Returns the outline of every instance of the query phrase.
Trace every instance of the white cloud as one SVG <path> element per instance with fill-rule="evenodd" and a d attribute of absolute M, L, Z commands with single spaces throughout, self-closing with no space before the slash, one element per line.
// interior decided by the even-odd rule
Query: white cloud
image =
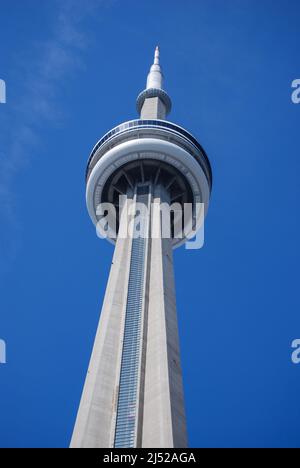
<path fill-rule="evenodd" d="M 20 55 L 30 55 L 30 61 L 26 60 L 21 88 L 22 96 L 17 103 L 11 102 L 5 105 L 7 119 L 2 116 L 0 131 L 0 213 L 2 229 L 0 236 L 0 261 L 3 268 L 3 260 L 11 260 L 15 257 L 20 237 L 20 228 L 15 215 L 14 178 L 16 174 L 30 163 L 31 155 L 34 149 L 38 144 L 43 125 L 55 124 L 62 121 L 63 117 L 58 98 L 62 81 L 67 79 L 71 73 L 83 66 L 83 52 L 87 46 L 88 40 L 84 26 L 84 21 L 89 19 L 102 4 L 102 0 L 60 0 L 56 5 L 55 19 L 53 23 L 51 36 L 44 42 L 27 44 L 27 49 L 20 50 Z M 16 63 L 16 67 L 22 68 L 22 64 Z"/>

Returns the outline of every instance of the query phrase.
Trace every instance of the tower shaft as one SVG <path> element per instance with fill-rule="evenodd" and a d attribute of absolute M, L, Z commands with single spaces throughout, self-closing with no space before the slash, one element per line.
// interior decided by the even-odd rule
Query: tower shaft
<path fill-rule="evenodd" d="M 166 107 L 165 105 L 159 97 L 152 97 L 146 98 L 141 109 L 141 119 L 159 119 L 164 120 L 166 117 Z"/>
<path fill-rule="evenodd" d="M 144 184 L 136 187 L 133 199 L 128 198 L 127 201 L 136 215 L 138 202 L 144 205 L 147 210 L 132 223 L 125 208 L 122 212 L 120 227 L 100 320 L 71 443 L 72 447 L 186 447 L 187 443 L 179 349 L 171 239 L 161 238 L 161 215 L 159 210 L 151 210 L 151 202 L 159 203 L 166 200 L 167 195 L 163 187 Z M 141 235 L 137 237 L 131 231 L 137 227 L 138 222 Z M 154 229 L 156 237 L 149 236 L 150 229 Z M 122 238 L 120 233 L 128 231 L 130 235 Z"/>

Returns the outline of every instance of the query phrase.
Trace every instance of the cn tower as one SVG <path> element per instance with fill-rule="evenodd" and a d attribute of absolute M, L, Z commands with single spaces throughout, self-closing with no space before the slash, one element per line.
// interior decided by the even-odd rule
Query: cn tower
<path fill-rule="evenodd" d="M 170 236 L 162 236 L 163 224 L 161 210 L 150 210 L 150 204 L 182 207 L 187 204 L 192 205 L 191 226 L 198 227 L 195 206 L 200 203 L 207 212 L 211 189 L 212 177 L 209 160 L 200 144 L 188 131 L 166 119 L 171 109 L 171 99 L 163 87 L 163 76 L 159 60 L 159 50 L 157 46 L 145 89 L 138 95 L 136 105 L 140 119 L 127 121 L 117 126 L 104 135 L 95 145 L 89 157 L 86 173 L 86 201 L 90 218 L 101 233 L 108 232 L 108 240 L 115 244 L 115 248 L 101 314 L 83 390 L 70 446 L 74 447 L 135 448 L 187 448 L 187 436 L 179 345 L 173 264 L 173 249 L 185 243 L 187 236 L 178 237 L 174 235 L 174 216 L 170 217 Z M 105 226 L 102 221 L 105 214 L 99 206 L 114 207 L 113 215 L 108 217 Z M 135 215 L 139 214 L 143 213 L 139 218 L 138 236 L 128 235 L 136 226 Z M 133 224 L 124 207 L 129 204 L 133 215 Z M 146 211 L 140 209 L 141 204 Z"/>

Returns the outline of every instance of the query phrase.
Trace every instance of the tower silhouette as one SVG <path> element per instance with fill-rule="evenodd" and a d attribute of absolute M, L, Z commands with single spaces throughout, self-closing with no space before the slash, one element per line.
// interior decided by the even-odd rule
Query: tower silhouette
<path fill-rule="evenodd" d="M 165 119 L 171 109 L 171 101 L 163 86 L 163 77 L 159 61 L 159 51 L 158 46 L 147 79 L 146 89 L 137 96 L 137 108 L 140 118 L 123 123 L 112 129 L 101 138 L 94 147 L 89 158 L 86 173 L 86 198 L 89 215 L 102 234 L 109 233 L 108 239 L 116 244 L 100 319 L 71 442 L 71 447 L 187 447 L 187 438 L 179 347 L 173 265 L 173 249 L 186 242 L 186 236 L 175 237 L 176 212 L 169 219 L 170 236 L 162 236 L 163 220 L 160 210 L 152 210 L 151 206 L 171 205 L 175 203 L 179 208 L 189 203 L 192 207 L 189 225 L 193 228 L 198 227 L 195 206 L 202 202 L 206 213 L 208 207 L 212 177 L 209 161 L 202 147 L 190 133 L 181 127 Z M 107 219 L 98 207 L 102 205 L 114 207 L 113 214 Z M 128 205 L 133 216 L 130 223 L 128 215 Z"/>

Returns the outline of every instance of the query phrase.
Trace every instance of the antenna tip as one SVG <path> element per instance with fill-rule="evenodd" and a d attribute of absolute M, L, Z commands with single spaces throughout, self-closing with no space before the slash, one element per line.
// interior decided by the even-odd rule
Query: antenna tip
<path fill-rule="evenodd" d="M 155 49 L 154 60 L 154 64 L 159 64 L 159 46 L 157 45 Z"/>

